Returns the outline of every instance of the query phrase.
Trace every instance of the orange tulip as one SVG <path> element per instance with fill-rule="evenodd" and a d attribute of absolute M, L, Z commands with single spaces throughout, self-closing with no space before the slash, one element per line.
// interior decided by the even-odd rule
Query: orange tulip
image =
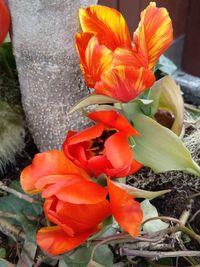
<path fill-rule="evenodd" d="M 45 214 L 48 220 L 52 222 L 55 226 L 45 227 L 41 228 L 37 233 L 36 240 L 41 249 L 50 254 L 56 255 L 61 254 L 79 246 L 81 244 L 85 242 L 89 236 L 98 231 L 102 228 L 101 222 L 112 214 L 116 220 L 123 229 L 128 232 L 131 236 L 136 237 L 139 233 L 139 227 L 142 221 L 142 211 L 138 202 L 134 200 L 132 196 L 114 184 L 108 179 L 108 185 L 109 201 L 104 197 L 100 202 L 93 204 L 76 204 L 69 202 L 63 201 L 54 196 L 49 197 L 45 200 L 44 209 Z M 90 196 L 96 192 L 91 189 Z M 98 190 L 102 190 L 102 187 L 98 186 Z M 80 182 L 79 187 L 83 186 Z"/>
<path fill-rule="evenodd" d="M 5 0 L 0 0 L 0 45 L 3 42 L 6 37 L 7 34 L 9 30 L 10 24 L 10 15 L 7 7 L 4 1 Z"/>
<path fill-rule="evenodd" d="M 54 196 L 45 200 L 44 209 L 45 214 L 49 221 L 55 224 L 55 226 L 45 227 L 40 229 L 37 233 L 36 239 L 38 244 L 41 248 L 43 250 L 50 254 L 56 255 L 63 253 L 72 249 L 76 247 L 85 242 L 88 237 L 92 234 L 96 232 L 101 229 L 100 223 L 110 215 L 110 206 L 108 202 L 104 196 L 100 202 L 93 204 L 74 204 L 70 202 L 61 201 Z M 95 195 L 94 192 L 97 192 L 91 190 L 89 193 Z M 104 188 L 98 186 L 99 191 Z M 82 187 L 81 182 L 78 187 Z"/>
<path fill-rule="evenodd" d="M 88 117 L 97 123 L 95 125 L 80 132 L 75 132 L 69 131 L 63 146 L 63 150 L 67 157 L 68 157 L 78 166 L 85 169 L 91 175 L 97 177 L 102 174 L 105 174 L 112 177 L 123 177 L 131 174 L 139 170 L 143 166 L 135 160 L 132 150 L 128 142 L 128 137 L 140 135 L 132 126 L 127 119 L 120 115 L 115 110 L 110 110 L 108 111 L 99 111 L 93 112 L 88 115 Z"/>
<path fill-rule="evenodd" d="M 32 164 L 28 166 L 23 170 L 21 174 L 20 179 L 21 184 L 24 191 L 30 194 L 35 194 L 42 191 L 42 188 L 36 188 L 35 183 L 42 177 L 48 176 L 51 175 L 68 175 L 69 173 L 74 175 L 79 174 L 83 177 L 87 179 L 89 179 L 89 177 L 87 173 L 83 170 L 79 168 L 66 157 L 63 152 L 56 150 L 52 150 L 54 151 L 49 151 L 42 153 L 37 154 L 34 158 Z"/>
<path fill-rule="evenodd" d="M 135 98 L 154 83 L 155 79 L 152 70 L 161 54 L 165 52 L 172 42 L 173 38 L 173 31 L 171 21 L 165 8 L 157 8 L 155 3 L 151 2 L 147 8 L 141 14 L 141 20 L 133 38 L 134 45 L 132 45 L 130 36 L 127 25 L 122 15 L 114 9 L 102 6 L 91 6 L 85 9 L 80 9 L 80 21 L 83 32 L 76 35 L 76 44 L 79 56 L 81 69 L 85 78 L 87 86 L 94 88 L 95 94 L 101 94 L 111 96 L 123 102 L 127 102 Z"/>
<path fill-rule="evenodd" d="M 162 54 L 168 49 L 171 44 L 173 40 L 173 32 L 172 23 L 168 13 L 165 8 L 157 8 L 155 2 L 151 2 L 145 10 L 141 12 L 141 20 L 137 29 L 134 34 L 134 45 L 133 52 L 140 56 L 145 57 L 148 63 L 148 67 L 151 69 L 153 68 L 161 54 Z"/>
<path fill-rule="evenodd" d="M 127 102 L 135 98 L 142 92 L 153 84 L 155 80 L 155 78 L 152 71 L 143 68 L 137 69 L 131 68 L 133 67 L 117 66 L 119 67 L 113 68 L 109 71 L 102 73 L 101 77 L 101 81 L 95 84 L 95 94 L 102 94 L 110 96 L 123 102 Z"/>
<path fill-rule="evenodd" d="M 132 47 L 130 34 L 127 26 L 126 22 L 121 13 L 114 9 L 108 7 L 102 6 L 91 6 L 85 9 L 81 8 L 79 14 L 80 22 L 83 32 L 88 32 L 94 34 L 98 39 L 101 45 L 105 45 L 109 49 L 113 51 L 118 47 L 126 46 L 130 48 Z"/>
<path fill-rule="evenodd" d="M 111 207 L 111 212 L 115 219 L 123 229 L 127 231 L 131 236 L 136 237 L 139 233 L 139 229 L 138 229 L 142 222 L 143 215 L 140 206 L 139 202 L 135 201 L 133 198 L 133 196 L 129 195 L 126 191 L 120 188 L 116 185 L 112 183 L 109 178 L 108 180 L 107 178 L 109 195 Z"/>
<path fill-rule="evenodd" d="M 99 45 L 99 42 L 97 38 L 89 33 L 81 33 L 76 35 L 76 45 L 78 49 L 79 55 L 80 58 L 84 58 L 80 65 L 82 71 L 85 77 L 85 81 L 86 81 L 88 87 L 94 87 L 94 86 L 98 80 L 99 81 L 103 72 L 109 70 L 112 63 L 113 57 L 112 53 L 107 47 L 103 45 Z"/>
<path fill-rule="evenodd" d="M 61 254 L 77 247 L 86 241 L 88 237 L 102 228 L 102 223 L 108 216 L 113 215 L 122 228 L 134 237 L 138 235 L 139 229 L 142 219 L 142 212 L 139 203 L 134 200 L 132 196 L 112 183 L 108 178 L 107 180 L 108 186 L 104 188 L 92 181 L 84 171 L 77 167 L 64 156 L 62 152 L 56 151 L 48 151 L 36 155 L 33 161 L 23 172 L 23 179 L 21 179 L 22 187 L 27 189 L 30 193 L 42 192 L 42 197 L 45 198 L 44 209 L 44 213 L 48 220 L 55 225 L 41 228 L 37 233 L 36 238 L 37 244 L 46 252 L 53 255 Z M 123 124 L 121 120 L 116 118 L 118 126 L 122 128 Z M 127 131 L 131 132 L 135 130 L 128 126 Z"/>

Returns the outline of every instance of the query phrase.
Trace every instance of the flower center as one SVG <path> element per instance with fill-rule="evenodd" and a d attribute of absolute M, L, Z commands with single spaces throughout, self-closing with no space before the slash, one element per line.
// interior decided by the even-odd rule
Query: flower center
<path fill-rule="evenodd" d="M 104 144 L 107 139 L 115 133 L 118 132 L 114 129 L 107 129 L 103 131 L 102 135 L 92 140 L 90 147 L 89 146 L 88 151 L 90 151 L 92 156 L 102 155 L 104 151 Z"/>

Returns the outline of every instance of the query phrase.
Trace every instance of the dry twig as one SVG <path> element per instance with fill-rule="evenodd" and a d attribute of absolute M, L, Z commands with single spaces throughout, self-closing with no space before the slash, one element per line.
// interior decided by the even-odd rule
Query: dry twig
<path fill-rule="evenodd" d="M 19 198 L 24 200 L 32 204 L 36 204 L 43 205 L 43 203 L 42 202 L 31 197 L 27 195 L 17 191 L 17 190 L 11 188 L 5 185 L 0 181 L 0 189 L 2 189 L 2 190 L 12 194 Z"/>
<path fill-rule="evenodd" d="M 200 255 L 200 251 L 172 251 L 168 252 L 158 251 L 153 251 L 135 250 L 131 250 L 127 248 L 121 248 L 120 250 L 120 254 L 123 256 L 131 256 L 135 257 L 137 256 L 150 259 L 151 260 L 158 260 L 163 258 L 180 257 L 196 256 L 199 257 Z"/>

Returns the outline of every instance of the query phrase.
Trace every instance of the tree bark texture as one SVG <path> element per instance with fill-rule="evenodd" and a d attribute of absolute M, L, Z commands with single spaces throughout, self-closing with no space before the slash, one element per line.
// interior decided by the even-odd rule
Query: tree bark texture
<path fill-rule="evenodd" d="M 87 94 L 87 90 L 84 85 L 79 67 L 79 64 L 75 47 L 74 38 L 76 32 L 80 31 L 78 17 L 78 11 L 80 7 L 96 4 L 96 0 L 17 0 L 8 0 L 12 21 L 12 37 L 14 54 L 16 59 L 21 91 L 22 101 L 29 129 L 33 137 L 36 144 L 41 151 L 57 148 L 59 148 L 64 140 L 67 129 L 75 129 L 80 128 L 83 124 L 83 118 L 78 112 L 68 116 L 68 112 L 75 103 Z"/>

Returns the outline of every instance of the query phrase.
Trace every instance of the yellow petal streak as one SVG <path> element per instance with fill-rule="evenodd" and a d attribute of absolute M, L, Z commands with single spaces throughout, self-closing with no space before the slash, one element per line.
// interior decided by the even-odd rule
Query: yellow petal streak
<path fill-rule="evenodd" d="M 104 45 L 113 51 L 118 47 L 127 46 L 131 48 L 131 40 L 128 28 L 125 20 L 121 13 L 114 9 L 108 7 L 102 6 L 91 6 L 85 9 L 80 9 L 79 13 L 80 21 L 83 32 L 88 32 L 92 33 L 96 35 L 99 41 L 99 43 Z"/>
<path fill-rule="evenodd" d="M 172 23 L 168 13 L 165 8 L 157 8 L 155 3 L 151 2 L 145 10 L 141 12 L 141 20 L 137 29 L 134 34 L 134 46 L 135 44 L 134 50 L 142 56 L 140 57 L 146 57 L 148 61 L 148 66 L 151 70 L 153 68 L 161 54 L 165 52 L 173 41 L 173 32 Z"/>

